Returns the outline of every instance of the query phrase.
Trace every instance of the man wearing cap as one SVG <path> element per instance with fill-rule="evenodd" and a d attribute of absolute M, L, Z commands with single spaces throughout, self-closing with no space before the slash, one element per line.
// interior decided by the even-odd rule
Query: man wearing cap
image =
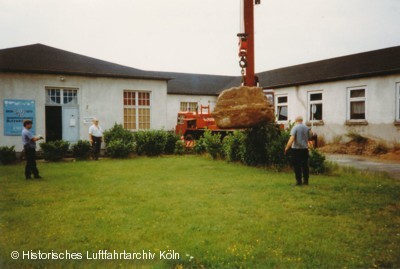
<path fill-rule="evenodd" d="M 300 115 L 296 119 L 296 126 L 293 127 L 290 134 L 291 135 L 285 149 L 285 155 L 291 147 L 291 151 L 292 149 L 293 164 L 296 180 L 296 185 L 308 185 L 309 181 L 309 166 L 308 161 L 309 157 L 308 148 L 308 142 L 310 138 L 310 129 L 303 124 L 303 119 Z M 301 180 L 303 175 L 303 181 Z"/>
<path fill-rule="evenodd" d="M 44 138 L 40 136 L 34 137 L 30 131 L 32 127 L 32 120 L 24 120 L 23 123 L 24 129 L 23 127 L 22 134 L 22 141 L 26 156 L 26 160 L 27 160 L 25 168 L 25 176 L 26 180 L 27 180 L 31 179 L 31 175 L 33 172 L 34 178 L 38 179 L 42 178 L 41 177 L 37 168 L 36 161 L 36 142 Z"/>
<path fill-rule="evenodd" d="M 94 160 L 98 160 L 100 153 L 101 146 L 103 133 L 102 130 L 102 129 L 99 125 L 99 120 L 95 118 L 91 121 L 94 123 L 90 126 L 89 131 L 89 135 L 90 141 L 92 145 L 92 156 Z"/>

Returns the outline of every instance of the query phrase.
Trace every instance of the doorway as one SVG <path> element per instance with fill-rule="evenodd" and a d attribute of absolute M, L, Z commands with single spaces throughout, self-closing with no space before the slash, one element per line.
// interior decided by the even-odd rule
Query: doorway
<path fill-rule="evenodd" d="M 62 107 L 60 106 L 46 106 L 45 111 L 45 116 L 46 122 L 45 126 L 46 128 L 46 132 L 45 136 L 47 142 L 59 140 L 63 139 L 62 138 Z"/>
<path fill-rule="evenodd" d="M 47 142 L 59 140 L 64 140 L 73 143 L 77 142 L 79 139 L 79 128 L 78 124 L 79 120 L 78 113 L 78 108 L 76 107 L 50 106 L 46 106 L 45 110 L 46 124 L 46 140 Z"/>

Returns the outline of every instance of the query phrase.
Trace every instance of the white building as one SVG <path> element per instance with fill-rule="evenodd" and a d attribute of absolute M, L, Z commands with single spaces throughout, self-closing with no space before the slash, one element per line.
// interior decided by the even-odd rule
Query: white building
<path fill-rule="evenodd" d="M 295 117 L 299 115 L 303 116 L 309 126 L 313 122 L 315 132 L 325 137 L 327 141 L 332 141 L 334 137 L 342 136 L 350 132 L 355 132 L 370 137 L 386 141 L 390 143 L 400 143 L 400 46 L 330 59 L 259 73 L 260 83 L 264 89 L 274 94 L 274 104 L 278 122 L 285 124 L 290 120 L 294 121 Z M 313 117 L 311 111 L 313 104 L 317 110 Z"/>
<path fill-rule="evenodd" d="M 166 127 L 167 95 L 167 83 L 169 78 L 157 74 L 115 64 L 72 53 L 39 44 L 27 46 L 0 50 L 0 134 L 1 146 L 7 146 L 16 145 L 16 151 L 22 150 L 21 137 L 22 120 L 26 118 L 34 118 L 35 133 L 44 135 L 47 141 L 61 139 L 74 142 L 80 139 L 88 139 L 88 130 L 92 118 L 98 118 L 103 129 L 108 129 L 116 123 L 121 123 L 127 128 L 133 130 L 154 128 L 159 129 Z M 33 106 L 26 106 L 29 102 Z"/>
<path fill-rule="evenodd" d="M 0 50 L 0 146 L 16 146 L 17 152 L 22 150 L 20 134 L 23 119 L 34 118 L 35 134 L 43 134 L 47 141 L 62 139 L 74 142 L 80 139 L 88 139 L 88 128 L 93 117 L 98 118 L 103 129 L 111 128 L 116 123 L 122 124 L 126 128 L 133 131 L 147 129 L 174 129 L 178 111 L 183 110 L 192 110 L 201 105 L 210 105 L 211 110 L 214 108 L 218 94 L 223 90 L 241 84 L 241 77 L 206 75 L 164 72 L 151 72 L 124 66 L 65 51 L 39 44 Z M 334 137 L 344 135 L 351 131 L 390 142 L 400 142 L 400 46 L 325 60 L 264 72 L 258 74 L 260 85 L 274 104 L 278 122 L 286 124 L 298 115 L 302 115 L 310 126 L 312 120 L 311 107 L 315 104 L 316 111 L 313 122 L 317 134 L 322 135 L 330 142 Z"/>

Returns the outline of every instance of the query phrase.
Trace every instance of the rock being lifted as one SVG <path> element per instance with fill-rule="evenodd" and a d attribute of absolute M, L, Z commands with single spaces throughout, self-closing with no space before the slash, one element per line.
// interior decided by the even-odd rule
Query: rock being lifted
<path fill-rule="evenodd" d="M 224 129 L 247 128 L 254 127 L 263 123 L 270 123 L 275 121 L 273 106 L 269 102 L 261 89 L 263 88 L 242 86 L 225 90 L 220 94 L 217 100 L 216 106 L 212 115 L 215 118 L 217 126 Z"/>

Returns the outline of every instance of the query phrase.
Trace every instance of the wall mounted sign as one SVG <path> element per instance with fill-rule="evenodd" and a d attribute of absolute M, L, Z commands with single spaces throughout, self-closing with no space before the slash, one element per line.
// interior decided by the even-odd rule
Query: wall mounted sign
<path fill-rule="evenodd" d="M 33 121 L 33 125 L 30 131 L 35 135 L 35 128 L 36 124 L 35 119 L 35 102 L 36 101 L 32 100 L 5 99 L 3 104 L 4 114 L 4 136 L 20 136 L 23 128 L 23 121 L 28 119 Z"/>

